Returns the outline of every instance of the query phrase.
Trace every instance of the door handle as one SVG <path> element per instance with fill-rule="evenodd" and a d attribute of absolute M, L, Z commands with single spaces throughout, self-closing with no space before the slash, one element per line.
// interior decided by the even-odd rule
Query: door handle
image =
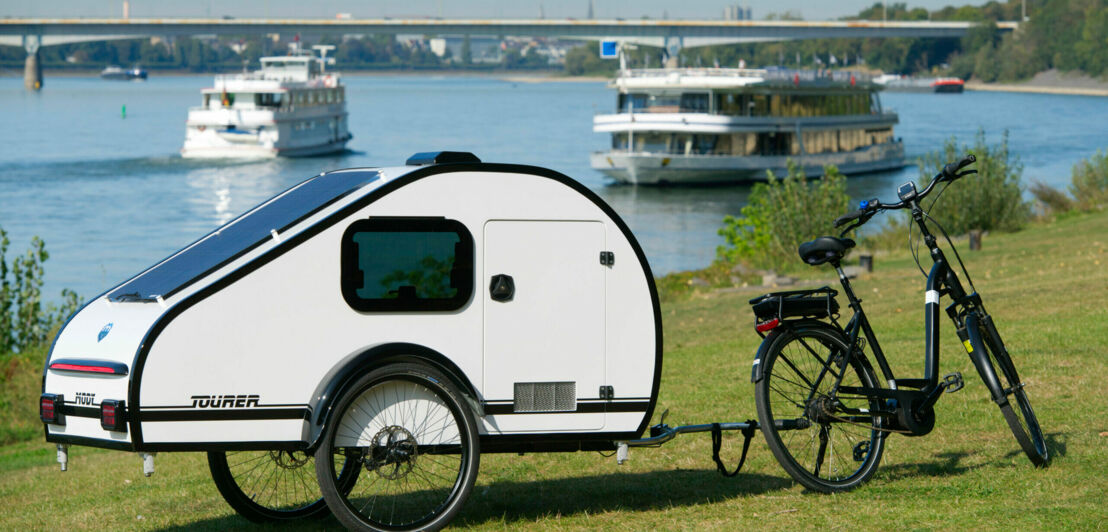
<path fill-rule="evenodd" d="M 514 296 L 515 287 L 513 278 L 509 275 L 505 274 L 498 274 L 491 277 L 489 288 L 491 300 L 506 302 L 512 300 Z"/>

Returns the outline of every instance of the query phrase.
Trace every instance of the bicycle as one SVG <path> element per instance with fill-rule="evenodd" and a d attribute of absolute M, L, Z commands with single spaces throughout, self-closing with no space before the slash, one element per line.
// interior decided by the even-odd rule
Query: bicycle
<path fill-rule="evenodd" d="M 1015 366 L 946 231 L 920 205 L 939 182 L 949 184 L 977 170 L 961 170 L 976 161 L 971 154 L 959 162 L 949 164 L 920 192 L 912 181 L 898 188 L 899 203 L 885 204 L 876 199 L 861 202 L 858 209 L 835 220 L 835 228 L 848 224 L 838 237 L 824 236 L 799 246 L 799 255 L 809 265 L 833 265 L 853 314 L 845 328 L 838 323 L 837 291 L 825 286 L 819 289 L 772 293 L 750 300 L 756 316 L 756 330 L 763 338 L 752 369 L 760 427 L 773 454 L 792 477 L 807 488 L 822 492 L 848 491 L 862 484 L 876 472 L 887 435 L 925 436 L 935 427 L 934 403 L 944 394 L 960 390 L 964 383 L 959 372 L 939 378 L 939 298 L 947 295 L 951 300 L 945 311 L 955 324 L 956 333 L 1024 452 L 1035 466 L 1047 466 L 1049 458 L 1043 435 Z M 856 243 L 844 235 L 864 224 L 878 212 L 910 208 L 909 247 L 912 225 L 916 225 L 933 261 L 926 283 L 925 310 L 925 368 L 923 378 L 895 378 L 840 261 Z M 972 290 L 967 293 L 927 225 L 927 220 L 936 226 L 950 245 Z M 866 353 L 867 343 L 885 381 L 880 383 Z M 930 206 L 938 201 L 943 187 Z"/>

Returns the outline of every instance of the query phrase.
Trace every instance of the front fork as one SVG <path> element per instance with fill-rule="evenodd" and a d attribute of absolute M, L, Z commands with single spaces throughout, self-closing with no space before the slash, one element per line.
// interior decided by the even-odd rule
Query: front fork
<path fill-rule="evenodd" d="M 993 400 L 997 405 L 1002 407 L 1008 404 L 1007 392 L 1002 384 L 997 374 L 997 367 L 989 357 L 989 349 L 994 352 L 993 359 L 999 364 L 1004 363 L 1000 360 L 1006 356 L 1004 348 L 990 316 L 982 312 L 971 311 L 966 313 L 963 327 L 958 329 L 958 336 L 983 381 L 988 389 Z M 1011 380 L 1018 381 L 1018 378 L 1009 376 Z M 1019 386 L 1018 382 L 1012 382 L 1012 386 Z"/>

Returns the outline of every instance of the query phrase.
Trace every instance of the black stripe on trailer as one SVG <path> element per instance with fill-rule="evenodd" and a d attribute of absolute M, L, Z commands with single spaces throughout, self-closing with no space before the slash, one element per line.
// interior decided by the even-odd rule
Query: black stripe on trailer
<path fill-rule="evenodd" d="M 599 413 L 623 413 L 646 412 L 650 405 L 649 400 L 629 402 L 625 401 L 610 402 L 605 400 L 592 402 L 578 402 L 575 410 L 537 411 L 514 411 L 514 403 L 481 403 L 486 415 L 558 414 Z"/>
<path fill-rule="evenodd" d="M 264 408 L 244 410 L 240 409 L 200 409 L 178 410 L 159 410 L 143 409 L 138 412 L 139 421 L 146 422 L 201 421 L 216 421 L 235 420 L 239 421 L 289 419 L 298 419 L 307 420 L 310 416 L 310 409 L 306 408 Z"/>
<path fill-rule="evenodd" d="M 242 266 L 192 294 L 160 316 L 147 333 L 135 356 L 128 399 L 129 404 L 136 408 L 140 405 L 141 378 L 150 349 L 161 333 L 170 322 L 186 310 L 329 228 L 390 193 L 419 179 L 440 174 L 458 172 L 516 173 L 548 178 L 567 186 L 593 202 L 619 229 L 633 249 L 643 271 L 651 299 L 655 324 L 655 368 L 649 402 L 639 426 L 634 432 L 564 434 L 559 436 L 577 436 L 581 442 L 633 439 L 645 432 L 653 413 L 660 385 L 663 342 L 662 320 L 658 295 L 652 272 L 644 252 L 628 226 L 611 207 L 592 191 L 577 181 L 557 171 L 534 166 L 496 163 L 459 163 L 431 165 L 418 168 L 384 184 L 296 234 Z M 136 450 L 153 449 L 143 442 L 140 421 L 131 418 L 130 429 Z M 551 435 L 536 434 L 522 436 L 521 441 L 549 439 Z M 378 172 L 366 168 L 365 172 Z"/>

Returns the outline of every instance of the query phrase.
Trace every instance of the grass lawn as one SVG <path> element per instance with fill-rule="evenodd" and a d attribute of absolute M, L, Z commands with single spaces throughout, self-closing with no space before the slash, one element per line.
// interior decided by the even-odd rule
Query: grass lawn
<path fill-rule="evenodd" d="M 942 373 L 962 371 L 966 388 L 939 401 L 935 431 L 923 438 L 889 437 L 881 468 L 867 485 L 847 494 L 825 495 L 807 492 L 785 475 L 758 434 L 742 474 L 724 479 L 711 463 L 709 434 L 684 435 L 658 449 L 632 449 L 630 461 L 622 466 L 596 453 L 484 455 L 477 486 L 453 527 L 478 529 L 811 529 L 985 530 L 1100 529 L 1108 520 L 1104 499 L 1108 489 L 1108 319 L 1108 213 L 1067 217 L 1013 234 L 990 234 L 979 252 L 962 251 L 965 261 L 1019 368 L 1047 438 L 1053 462 L 1048 469 L 1035 469 L 1022 453 L 946 320 L 942 325 Z M 69 472 L 59 473 L 52 448 L 38 436 L 0 448 L 0 530 L 149 529 L 227 530 L 256 528 L 225 505 L 209 476 L 203 453 L 164 453 L 157 456 L 157 474 L 144 479 L 137 455 L 71 446 Z M 755 418 L 750 366 L 759 341 L 746 300 L 762 290 L 714 290 L 706 288 L 664 302 L 665 359 L 658 411 L 670 409 L 669 425 Z M 907 251 L 877 256 L 875 272 L 856 280 L 855 288 L 899 377 L 923 375 L 923 279 Z M 37 395 L 41 365 L 9 363 L 0 397 L 9 408 Z M 725 434 L 725 459 L 736 461 L 742 438 Z M 297 524 L 289 529 L 335 529 L 338 522 L 328 519 Z M 812 270 L 812 282 L 834 280 L 828 269 Z M 24 414 L 36 425 L 33 401 Z M 3 428 L 13 434 L 26 434 L 26 429 Z"/>

